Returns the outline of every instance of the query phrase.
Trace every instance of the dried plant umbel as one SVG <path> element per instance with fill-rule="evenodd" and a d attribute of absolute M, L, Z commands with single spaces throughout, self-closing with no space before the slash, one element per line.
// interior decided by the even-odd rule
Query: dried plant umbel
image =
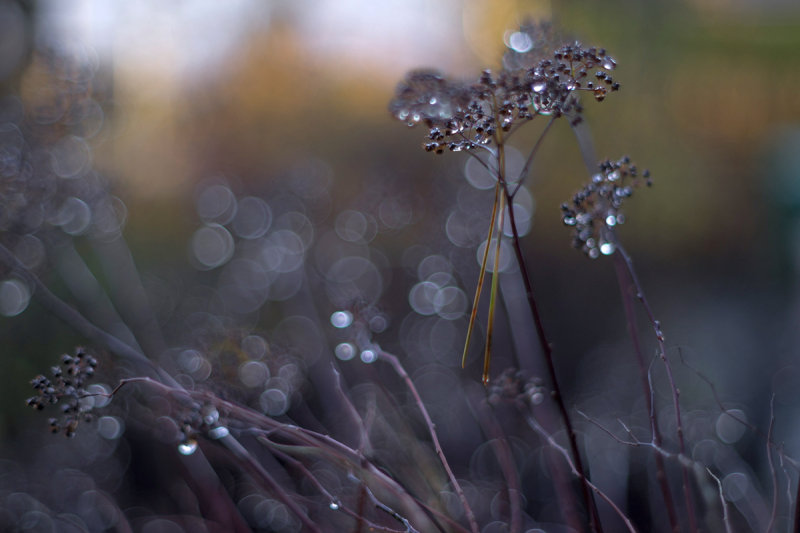
<path fill-rule="evenodd" d="M 450 80 L 435 70 L 417 70 L 410 72 L 399 85 L 389 107 L 392 114 L 410 126 L 423 125 L 429 130 L 423 146 L 426 151 L 440 154 L 447 150 L 456 152 L 465 151 L 493 173 L 496 179 L 495 194 L 487 241 L 494 244 L 495 264 L 498 264 L 506 205 L 512 205 L 514 196 L 527 175 L 539 141 L 531 150 L 522 172 L 517 176 L 507 176 L 505 165 L 505 147 L 508 140 L 519 127 L 539 117 L 549 117 L 542 139 L 553 120 L 566 116 L 573 126 L 581 121 L 582 108 L 578 95 L 582 92 L 591 94 L 597 101 L 602 101 L 609 91 L 616 91 L 620 86 L 609 73 L 616 68 L 616 61 L 601 48 L 584 47 L 579 41 L 559 47 L 527 68 L 518 66 L 529 63 L 536 50 L 528 49 L 522 53 L 510 48 L 504 63 L 505 67 L 495 74 L 488 70 L 483 71 L 476 82 L 471 84 Z M 497 277 L 493 271 L 482 380 L 488 384 L 497 284 Z M 462 367 L 467 357 L 491 247 L 487 244 L 483 257 L 462 358 Z M 541 41 L 537 36 L 548 28 L 528 26 L 519 30 L 532 45 Z M 513 210 L 509 210 L 509 222 L 514 228 Z"/>
<path fill-rule="evenodd" d="M 60 403 L 61 416 L 48 419 L 52 433 L 58 433 L 63 431 L 65 436 L 73 437 L 80 421 L 90 421 L 92 417 L 91 412 L 93 404 L 81 401 L 90 395 L 86 388 L 87 383 L 94 376 L 97 360 L 82 348 L 76 348 L 74 355 L 65 354 L 61 356 L 61 365 L 51 367 L 52 379 L 42 375 L 38 375 L 31 380 L 31 385 L 38 394 L 26 400 L 27 405 L 37 410 L 42 410 L 49 406 L 53 406 Z"/>
<path fill-rule="evenodd" d="M 493 206 L 462 357 L 462 368 L 466 362 L 485 278 L 490 248 L 494 248 L 494 265 L 499 265 L 506 215 L 511 229 L 511 239 L 547 368 L 554 398 L 567 432 L 575 468 L 582 481 L 582 490 L 592 530 L 599 530 L 599 516 L 590 494 L 592 490 L 583 469 L 575 433 L 558 385 L 551 347 L 546 337 L 525 264 L 514 214 L 513 201 L 528 173 L 537 150 L 555 120 L 565 117 L 574 128 L 582 121 L 580 93 L 588 93 L 597 101 L 603 101 L 608 93 L 619 90 L 619 85 L 610 74 L 616 67 L 616 62 L 604 49 L 584 46 L 578 41 L 558 47 L 546 57 L 530 61 L 539 51 L 510 48 L 499 72 L 483 71 L 476 82 L 471 84 L 449 80 L 438 72 L 430 70 L 412 70 L 398 87 L 389 109 L 395 117 L 411 126 L 424 125 L 428 131 L 423 147 L 427 151 L 440 154 L 446 149 L 455 152 L 466 152 L 495 177 Z M 519 128 L 540 117 L 547 117 L 547 125 L 529 152 L 525 163 L 518 175 L 507 175 L 505 151 L 508 141 Z M 487 386 L 490 380 L 491 349 L 498 290 L 499 273 L 493 267 L 483 363 L 482 382 Z M 536 34 L 543 28 L 529 25 L 518 32 L 532 45 L 540 41 Z"/>
<path fill-rule="evenodd" d="M 617 247 L 614 235 L 614 228 L 625 221 L 621 208 L 624 201 L 632 196 L 635 188 L 643 183 L 650 187 L 652 183 L 648 169 L 640 174 L 628 156 L 615 161 L 607 160 L 600 163 L 599 172 L 593 175 L 590 182 L 573 195 L 572 201 L 561 204 L 562 222 L 567 226 L 574 227 L 573 238 L 573 246 L 582 251 L 590 258 L 613 254 Z"/>

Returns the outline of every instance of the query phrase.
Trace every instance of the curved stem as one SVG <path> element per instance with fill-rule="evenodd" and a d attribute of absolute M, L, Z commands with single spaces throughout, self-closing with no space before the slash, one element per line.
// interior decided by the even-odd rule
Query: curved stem
<path fill-rule="evenodd" d="M 435 449 L 436 453 L 446 472 L 448 477 L 464 508 L 472 533 L 479 533 L 479 527 L 476 518 L 463 490 L 453 472 L 445 456 L 439 441 L 435 426 L 412 380 L 396 356 L 379 349 L 379 357 L 388 362 L 404 382 L 414 398 L 415 402 L 421 413 L 425 421 Z"/>
<path fill-rule="evenodd" d="M 632 260 L 623 247 L 617 242 L 615 251 L 622 259 L 635 289 L 637 298 L 643 306 L 655 336 L 658 348 L 658 356 L 661 360 L 665 368 L 671 392 L 676 421 L 676 431 L 680 454 L 686 455 L 686 447 L 680 405 L 680 392 L 677 386 L 670 363 L 666 355 L 665 339 L 659 322 L 655 317 L 634 269 Z M 687 466 L 682 466 L 682 487 L 690 531 L 694 532 L 698 531 L 691 491 L 689 472 Z"/>

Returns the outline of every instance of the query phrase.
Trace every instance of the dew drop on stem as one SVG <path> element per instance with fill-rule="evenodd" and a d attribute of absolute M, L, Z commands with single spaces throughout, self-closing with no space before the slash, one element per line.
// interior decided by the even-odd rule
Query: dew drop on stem
<path fill-rule="evenodd" d="M 198 447 L 198 442 L 194 439 L 188 439 L 182 442 L 178 445 L 178 449 L 179 453 L 186 456 L 191 455 L 196 451 Z"/>

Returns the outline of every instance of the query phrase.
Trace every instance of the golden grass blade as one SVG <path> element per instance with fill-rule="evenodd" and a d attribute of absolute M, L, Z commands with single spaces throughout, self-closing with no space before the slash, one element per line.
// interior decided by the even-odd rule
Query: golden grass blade
<path fill-rule="evenodd" d="M 496 302 L 496 298 L 498 291 L 498 283 L 500 274 L 498 270 L 500 263 L 501 241 L 502 241 L 505 207 L 505 195 L 501 195 L 499 203 L 499 210 L 498 223 L 494 261 L 492 273 L 491 287 L 486 339 L 482 380 L 484 385 L 488 384 L 489 380 L 489 372 L 491 356 L 491 343 L 493 334 Z"/>
<path fill-rule="evenodd" d="M 501 197 L 500 192 L 500 183 L 498 182 L 495 187 L 495 195 L 493 207 L 486 246 L 483 256 L 471 313 L 470 316 L 464 349 L 462 357 L 462 368 L 464 368 L 470 345 L 471 338 L 473 331 L 483 284 L 485 276 L 486 267 L 491 240 L 494 230 L 498 204 Z"/>

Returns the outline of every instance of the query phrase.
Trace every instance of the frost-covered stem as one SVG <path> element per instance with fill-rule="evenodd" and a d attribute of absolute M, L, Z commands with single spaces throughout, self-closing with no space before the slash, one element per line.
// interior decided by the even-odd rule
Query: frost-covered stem
<path fill-rule="evenodd" d="M 382 350 L 378 350 L 379 358 L 388 362 L 404 382 L 411 393 L 422 415 L 427 427 L 433 443 L 435 451 L 441 462 L 451 483 L 459 498 L 465 511 L 472 533 L 479 533 L 480 529 L 473 511 L 469 503 L 463 490 L 453 472 L 445 456 L 439 441 L 435 426 L 412 380 L 396 356 Z"/>
<path fill-rule="evenodd" d="M 652 309 L 644 293 L 643 288 L 634 269 L 632 259 L 620 244 L 616 243 L 615 253 L 621 257 L 630 279 L 636 291 L 636 296 L 642 305 L 652 328 L 657 342 L 659 356 L 665 368 L 669 385 L 671 391 L 676 420 L 676 431 L 680 454 L 686 456 L 686 447 L 679 400 L 680 392 L 675 381 L 670 362 L 666 356 L 665 339 L 658 320 L 656 319 Z M 691 491 L 689 473 L 687 466 L 682 466 L 682 487 L 689 524 L 690 531 L 698 532 Z"/>

